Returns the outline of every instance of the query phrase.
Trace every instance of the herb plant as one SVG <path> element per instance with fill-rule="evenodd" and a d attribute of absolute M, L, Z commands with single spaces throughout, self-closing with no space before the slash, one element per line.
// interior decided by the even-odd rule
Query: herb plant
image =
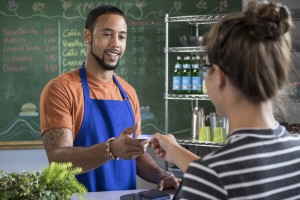
<path fill-rule="evenodd" d="M 47 167 L 37 172 L 33 171 L 33 172 L 24 171 L 20 174 L 14 173 L 7 173 L 0 169 L 0 200 L 13 200 L 17 199 L 28 200 L 64 200 L 69 199 L 75 193 L 83 200 L 83 194 L 87 193 L 86 187 L 77 181 L 75 175 L 81 173 L 81 168 L 72 168 L 72 163 L 57 163 L 53 162 Z"/>

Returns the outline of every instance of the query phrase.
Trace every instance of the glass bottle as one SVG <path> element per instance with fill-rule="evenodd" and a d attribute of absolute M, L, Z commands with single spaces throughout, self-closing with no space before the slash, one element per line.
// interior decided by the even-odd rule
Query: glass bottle
<path fill-rule="evenodd" d="M 180 94 L 182 89 L 182 73 L 183 69 L 182 64 L 182 60 L 181 56 L 177 56 L 176 61 L 176 63 L 174 67 L 173 73 L 173 77 L 172 90 L 174 94 Z"/>
<path fill-rule="evenodd" d="M 195 57 L 197 58 L 193 57 L 192 58 L 192 93 L 195 94 L 201 94 L 201 90 L 202 90 L 201 86 L 202 84 L 201 80 L 200 67 L 200 57 L 198 56 Z"/>
<path fill-rule="evenodd" d="M 191 77 L 192 79 L 191 72 L 192 72 L 191 69 L 191 60 L 190 56 L 186 56 L 184 59 L 183 67 L 182 80 L 182 93 L 185 94 L 190 94 L 191 92 L 191 84 L 192 86 Z"/>
<path fill-rule="evenodd" d="M 206 86 L 205 79 L 207 69 L 203 64 L 202 69 L 202 93 L 207 95 L 208 94 Z M 205 64 L 206 64 L 206 58 L 204 55 L 202 58 L 202 63 Z"/>

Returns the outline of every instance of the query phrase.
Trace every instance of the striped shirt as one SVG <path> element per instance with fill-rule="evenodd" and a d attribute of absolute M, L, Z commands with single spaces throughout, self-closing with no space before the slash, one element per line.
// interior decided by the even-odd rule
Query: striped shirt
<path fill-rule="evenodd" d="M 250 200 L 261 199 L 279 200 L 286 199 L 300 199 L 300 135 L 288 133 L 284 127 L 277 124 L 274 129 L 239 129 L 232 133 L 228 138 L 225 146 L 207 155 L 201 159 L 190 163 L 189 167 L 184 175 L 182 190 L 182 199 L 222 199 L 241 200 L 252 199 Z"/>

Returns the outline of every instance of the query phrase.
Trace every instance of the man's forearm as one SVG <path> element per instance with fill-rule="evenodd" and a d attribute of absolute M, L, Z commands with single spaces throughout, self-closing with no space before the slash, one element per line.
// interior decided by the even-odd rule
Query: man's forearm
<path fill-rule="evenodd" d="M 159 172 L 163 170 L 153 159 L 153 158 L 146 152 L 140 156 L 136 159 L 137 171 L 137 175 L 143 179 L 152 183 L 157 183 L 157 176 L 159 173 Z"/>
<path fill-rule="evenodd" d="M 49 162 L 72 162 L 73 166 L 82 168 L 83 172 L 87 172 L 98 167 L 110 159 L 106 151 L 106 143 L 101 143 L 94 145 L 90 147 L 73 147 L 73 140 L 72 133 L 70 129 L 62 128 L 56 129 L 51 129 L 46 132 L 42 135 L 42 138 Z"/>
<path fill-rule="evenodd" d="M 72 162 L 73 166 L 74 167 L 78 167 L 82 168 L 83 173 L 90 171 L 100 166 L 109 160 L 110 158 L 107 154 L 106 150 L 106 146 L 105 143 L 101 143 L 90 147 L 65 147 L 53 150 L 54 151 L 49 152 L 48 156 L 49 162 Z"/>

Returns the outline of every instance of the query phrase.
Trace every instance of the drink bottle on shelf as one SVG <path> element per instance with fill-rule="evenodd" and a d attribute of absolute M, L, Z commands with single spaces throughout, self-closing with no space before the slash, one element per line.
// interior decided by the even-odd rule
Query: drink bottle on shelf
<path fill-rule="evenodd" d="M 191 72 L 192 72 L 191 69 L 191 60 L 190 56 L 186 56 L 184 59 L 183 67 L 182 80 L 182 93 L 185 94 L 191 94 L 191 88 L 192 90 L 191 86 L 192 84 L 191 77 L 192 79 Z"/>
<path fill-rule="evenodd" d="M 174 67 L 173 73 L 173 77 L 172 90 L 174 94 L 180 94 L 182 89 L 182 73 L 183 69 L 181 56 L 177 56 L 176 63 Z"/>
<path fill-rule="evenodd" d="M 206 66 L 205 68 L 202 64 L 202 90 L 203 94 L 208 94 L 207 91 L 205 80 L 206 72 L 206 69 L 207 71 Z M 202 63 L 205 64 L 206 64 L 206 58 L 204 55 L 202 58 Z"/>
<path fill-rule="evenodd" d="M 203 94 L 203 84 L 202 86 L 203 82 L 202 69 L 203 64 L 204 66 L 203 59 L 201 59 L 201 56 L 196 56 L 196 60 L 198 60 L 199 66 L 200 81 L 200 94 Z"/>
<path fill-rule="evenodd" d="M 200 57 L 198 56 L 194 57 L 192 57 L 192 93 L 195 94 L 201 94 L 202 87 L 200 86 L 202 86 L 200 70 Z"/>

